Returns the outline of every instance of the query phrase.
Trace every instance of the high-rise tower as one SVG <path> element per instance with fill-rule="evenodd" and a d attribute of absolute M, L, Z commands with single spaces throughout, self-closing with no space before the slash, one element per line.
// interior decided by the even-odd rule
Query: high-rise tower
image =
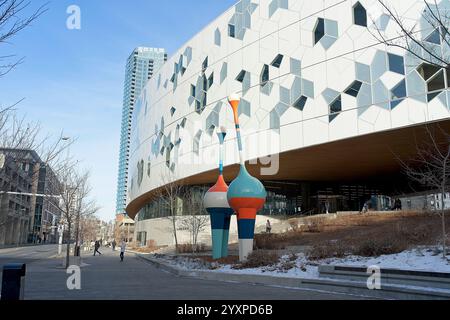
<path fill-rule="evenodd" d="M 116 213 L 125 213 L 128 174 L 131 125 L 132 116 L 135 102 L 147 82 L 151 77 L 167 60 L 167 54 L 164 49 L 158 48 L 137 47 L 131 54 L 127 60 L 124 87 L 124 92 L 122 116 L 120 146 L 119 163 L 117 189 L 116 202 Z"/>

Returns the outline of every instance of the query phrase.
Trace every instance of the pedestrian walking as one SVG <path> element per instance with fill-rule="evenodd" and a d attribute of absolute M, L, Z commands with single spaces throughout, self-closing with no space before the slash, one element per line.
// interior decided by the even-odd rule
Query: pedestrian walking
<path fill-rule="evenodd" d="M 96 253 L 99 253 L 101 256 L 101 252 L 99 251 L 98 250 L 100 246 L 100 245 L 99 241 L 95 241 L 94 248 L 94 254 L 93 254 L 95 257 Z"/>
<path fill-rule="evenodd" d="M 121 262 L 123 261 L 124 257 L 124 255 L 126 247 L 126 243 L 123 239 L 120 246 L 120 256 Z"/>
<path fill-rule="evenodd" d="M 112 250 L 115 251 L 116 244 L 115 239 L 114 239 L 112 243 Z"/>
<path fill-rule="evenodd" d="M 271 224 L 269 220 L 270 219 L 267 219 L 266 226 L 266 233 L 271 233 L 271 228 L 272 230 Z"/>

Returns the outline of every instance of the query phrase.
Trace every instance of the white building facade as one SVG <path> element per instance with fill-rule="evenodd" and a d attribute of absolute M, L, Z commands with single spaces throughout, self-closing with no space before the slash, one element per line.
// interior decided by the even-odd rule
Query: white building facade
<path fill-rule="evenodd" d="M 389 47 L 380 43 L 376 36 L 379 31 L 387 39 L 398 37 L 399 27 L 376 0 L 343 1 L 269 0 L 242 0 L 211 23 L 178 50 L 149 81 L 135 104 L 132 125 L 127 203 L 127 212 L 133 218 L 146 203 L 154 191 L 171 180 L 189 179 L 217 169 L 218 163 L 218 141 L 214 131 L 222 125 L 229 129 L 225 142 L 225 167 L 238 163 L 238 158 L 232 113 L 225 97 L 234 92 L 241 94 L 240 119 L 246 160 L 251 160 L 265 157 L 266 172 L 261 171 L 262 180 L 271 180 L 278 172 L 276 155 L 359 137 L 430 123 L 448 121 L 450 117 L 450 70 L 425 64 L 413 55 L 398 47 Z M 448 42 L 433 39 L 434 30 L 422 16 L 425 5 L 422 0 L 393 0 L 388 3 L 410 26 L 417 23 L 421 37 L 428 40 L 442 52 L 449 52 Z M 449 0 L 438 1 L 440 10 L 450 10 Z M 196 181 L 211 184 L 216 178 L 206 178 Z"/>

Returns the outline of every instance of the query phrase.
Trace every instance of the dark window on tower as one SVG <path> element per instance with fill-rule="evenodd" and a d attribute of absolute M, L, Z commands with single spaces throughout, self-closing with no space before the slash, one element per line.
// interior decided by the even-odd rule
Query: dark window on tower
<path fill-rule="evenodd" d="M 367 27 L 367 16 L 366 9 L 362 6 L 360 2 L 358 2 L 354 5 L 353 10 L 353 12 L 354 24 L 362 26 Z"/>
<path fill-rule="evenodd" d="M 324 18 L 320 18 L 319 17 L 314 30 L 314 43 L 317 44 L 325 34 Z"/>

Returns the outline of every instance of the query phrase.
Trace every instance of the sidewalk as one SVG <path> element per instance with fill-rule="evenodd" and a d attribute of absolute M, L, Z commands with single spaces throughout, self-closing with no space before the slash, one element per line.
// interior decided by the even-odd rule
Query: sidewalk
<path fill-rule="evenodd" d="M 318 290 L 334 293 L 340 293 L 378 299 L 400 299 L 415 300 L 442 299 L 446 300 L 450 299 L 450 293 L 444 290 L 440 290 L 432 288 L 428 290 L 424 288 L 405 287 L 397 285 L 384 284 L 380 290 L 368 290 L 366 282 L 331 279 L 316 279 L 293 277 L 280 277 L 268 275 L 237 273 L 218 272 L 213 270 L 191 269 L 179 268 L 161 259 L 156 258 L 149 254 L 135 254 L 140 258 L 150 262 L 156 267 L 160 269 L 178 276 L 191 277 L 208 280 L 225 281 L 231 281 L 250 284 L 260 284 L 279 287 L 303 289 Z"/>

